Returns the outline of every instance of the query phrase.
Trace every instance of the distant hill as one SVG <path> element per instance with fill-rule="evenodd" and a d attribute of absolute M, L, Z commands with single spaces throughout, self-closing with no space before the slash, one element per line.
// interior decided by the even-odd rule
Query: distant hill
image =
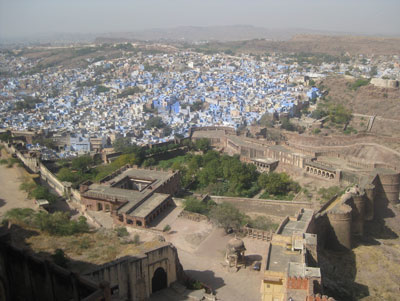
<path fill-rule="evenodd" d="M 186 41 L 190 42 L 201 41 L 217 41 L 221 42 L 249 40 L 256 39 L 281 40 L 287 40 L 295 35 L 303 33 L 312 34 L 346 34 L 344 33 L 339 33 L 306 29 L 271 29 L 246 25 L 234 25 L 232 26 L 210 26 L 206 27 L 186 26 L 163 29 L 151 29 L 139 31 L 129 32 L 111 33 L 99 35 L 99 38 L 123 39 L 157 41 L 163 40 L 166 41 Z"/>
<path fill-rule="evenodd" d="M 262 54 L 274 52 L 289 53 L 301 52 L 308 53 L 323 53 L 333 55 L 341 55 L 348 53 L 351 55 L 363 54 L 388 55 L 395 55 L 400 53 L 400 38 L 377 37 L 357 36 L 337 36 L 315 35 L 297 35 L 286 41 L 276 41 L 261 39 L 256 39 L 244 41 L 224 42 L 211 42 L 196 47 L 204 50 L 215 51 L 223 51 L 229 49 L 237 53 L 247 53 Z"/>
<path fill-rule="evenodd" d="M 288 53 L 295 52 L 318 53 L 324 53 L 334 55 L 341 55 L 345 53 L 353 54 L 363 54 L 392 55 L 400 53 L 400 37 L 391 37 L 355 36 L 347 33 L 333 32 L 326 32 L 314 30 L 298 29 L 270 29 L 258 27 L 241 25 L 235 26 L 186 27 L 179 27 L 168 29 L 155 29 L 132 32 L 103 34 L 98 36 L 95 41 L 98 43 L 111 43 L 133 41 L 158 41 L 172 43 L 178 43 L 182 45 L 188 44 L 200 49 L 212 51 L 223 51 L 229 49 L 237 53 L 264 53 L 279 52 Z"/>

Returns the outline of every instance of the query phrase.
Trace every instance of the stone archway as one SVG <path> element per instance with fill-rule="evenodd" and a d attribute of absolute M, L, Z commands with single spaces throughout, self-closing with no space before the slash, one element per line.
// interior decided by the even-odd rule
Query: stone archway
<path fill-rule="evenodd" d="M 160 267 L 155 270 L 152 280 L 152 291 L 153 293 L 160 290 L 167 288 L 167 274 L 163 268 Z"/>

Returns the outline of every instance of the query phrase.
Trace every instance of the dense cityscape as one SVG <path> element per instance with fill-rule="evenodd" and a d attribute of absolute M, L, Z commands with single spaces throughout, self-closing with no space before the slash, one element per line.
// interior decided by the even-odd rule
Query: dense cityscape
<path fill-rule="evenodd" d="M 168 141 L 177 136 L 187 137 L 190 127 L 217 125 L 238 128 L 242 126 L 254 124 L 266 113 L 284 115 L 292 117 L 322 93 L 318 89 L 311 87 L 306 79 L 316 79 L 335 74 L 346 74 L 359 77 L 371 75 L 382 78 L 391 78 L 399 72 L 398 58 L 394 56 L 390 62 L 380 63 L 363 57 L 352 59 L 346 57 L 343 62 L 321 62 L 318 66 L 308 63 L 300 65 L 297 59 L 278 55 L 269 55 L 261 58 L 247 55 L 235 56 L 223 54 L 206 55 L 194 52 L 182 51 L 170 54 L 157 53 L 153 54 L 139 53 L 135 55 L 127 54 L 120 58 L 93 62 L 89 59 L 87 68 L 63 69 L 51 67 L 40 73 L 33 72 L 41 60 L 27 59 L 22 55 L 2 53 L 0 66 L 6 66 L 6 72 L 19 75 L 18 77 L 3 79 L 0 84 L 2 101 L 0 109 L 1 127 L 5 129 L 42 131 L 53 133 L 69 133 L 76 137 L 82 146 L 72 146 L 71 151 L 90 151 L 89 137 L 106 138 L 112 136 L 131 137 L 134 144 L 143 145 Z M 125 47 L 136 49 L 131 44 L 117 44 L 112 47 Z M 91 49 L 87 47 L 80 50 Z"/>

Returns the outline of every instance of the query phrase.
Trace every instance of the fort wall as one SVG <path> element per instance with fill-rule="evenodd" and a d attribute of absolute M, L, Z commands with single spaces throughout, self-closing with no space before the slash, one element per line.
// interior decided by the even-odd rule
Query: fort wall
<path fill-rule="evenodd" d="M 352 236 L 352 218 L 351 207 L 347 205 L 342 205 L 342 212 L 335 212 L 331 211 L 327 214 L 329 222 L 331 226 L 333 231 L 331 231 L 330 236 L 330 240 L 329 244 L 332 249 L 351 249 L 352 243 L 351 234 Z"/>
<path fill-rule="evenodd" d="M 99 284 L 78 275 L 48 261 L 32 255 L 25 250 L 18 249 L 5 242 L 7 239 L 3 236 L 0 240 L 0 284 L 3 288 L 0 292 L 0 300 L 60 300 L 60 296 L 63 296 L 63 300 L 72 300 L 76 301 L 83 300 L 92 301 L 111 300 L 110 286 L 106 281 Z"/>
<path fill-rule="evenodd" d="M 98 282 L 105 281 L 109 282 L 111 287 L 118 292 L 118 298 L 126 300 L 147 300 L 155 289 L 153 280 L 157 270 L 161 268 L 166 274 L 166 278 L 165 287 L 168 287 L 183 276 L 176 248 L 169 244 L 148 251 L 141 255 L 133 257 L 129 256 L 121 258 L 101 266 L 85 275 Z"/>

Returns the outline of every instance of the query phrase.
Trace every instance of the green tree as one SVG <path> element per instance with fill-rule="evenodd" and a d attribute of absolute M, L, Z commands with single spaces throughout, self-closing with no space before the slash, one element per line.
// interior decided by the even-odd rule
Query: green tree
<path fill-rule="evenodd" d="M 73 159 L 71 163 L 71 168 L 78 171 L 85 172 L 89 169 L 94 162 L 91 156 L 87 155 L 85 155 Z"/>
<path fill-rule="evenodd" d="M 264 114 L 259 121 L 260 126 L 273 127 L 275 123 L 275 118 L 273 114 L 267 112 L 267 113 Z"/>
<path fill-rule="evenodd" d="M 211 219 L 218 223 L 218 224 L 226 230 L 230 228 L 236 230 L 240 228 L 244 219 L 244 215 L 235 207 L 232 205 L 228 203 L 225 202 L 220 205 L 216 206 L 215 206 L 211 209 L 210 214 Z"/>
<path fill-rule="evenodd" d="M 62 181 L 72 182 L 73 183 L 77 181 L 79 181 L 80 177 L 78 173 L 72 171 L 68 168 L 64 167 L 62 168 L 61 168 L 57 174 L 58 179 Z"/>
<path fill-rule="evenodd" d="M 101 93 L 108 92 L 110 89 L 107 87 L 101 85 L 97 85 L 99 86 L 96 86 L 96 94 L 99 95 Z"/>
<path fill-rule="evenodd" d="M 155 116 L 151 117 L 146 121 L 145 129 L 157 128 L 164 128 L 166 126 L 164 122 L 163 122 L 161 117 Z"/>
<path fill-rule="evenodd" d="M 264 173 L 260 175 L 258 179 L 258 183 L 260 187 L 264 188 L 266 193 L 276 195 L 285 195 L 291 191 L 295 192 L 297 193 L 300 189 L 300 185 L 290 179 L 289 175 L 285 173 L 279 173 L 273 172 L 271 173 Z"/>
<path fill-rule="evenodd" d="M 202 138 L 195 141 L 195 145 L 196 149 L 200 150 L 204 153 L 206 153 L 210 148 L 211 147 L 209 139 L 205 138 Z"/>

